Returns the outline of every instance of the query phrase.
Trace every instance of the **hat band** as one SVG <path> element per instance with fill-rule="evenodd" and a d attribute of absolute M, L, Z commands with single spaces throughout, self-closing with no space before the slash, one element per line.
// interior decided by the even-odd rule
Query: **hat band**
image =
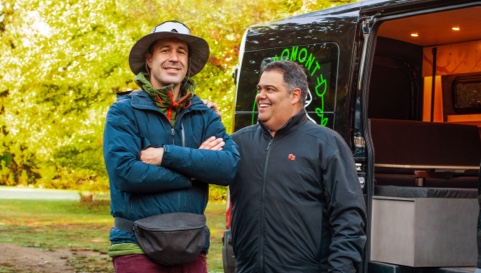
<path fill-rule="evenodd" d="M 152 33 L 161 32 L 174 32 L 187 35 L 190 35 L 190 30 L 184 25 L 180 23 L 176 22 L 167 22 L 157 26 L 153 29 Z"/>

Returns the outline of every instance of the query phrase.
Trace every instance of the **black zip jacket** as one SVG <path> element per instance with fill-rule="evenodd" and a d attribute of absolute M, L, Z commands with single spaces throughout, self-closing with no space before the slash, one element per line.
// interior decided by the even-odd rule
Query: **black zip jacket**
<path fill-rule="evenodd" d="M 356 272 L 362 260 L 366 239 L 364 228 L 366 220 L 365 204 L 351 151 L 339 134 L 329 128 L 320 126 L 308 120 L 304 109 L 296 115 L 272 137 L 269 131 L 261 124 L 255 125 L 241 129 L 232 136 L 239 147 L 241 159 L 235 179 L 230 186 L 232 201 L 232 233 L 237 273 L 290 272 L 340 272 L 345 273 Z"/>

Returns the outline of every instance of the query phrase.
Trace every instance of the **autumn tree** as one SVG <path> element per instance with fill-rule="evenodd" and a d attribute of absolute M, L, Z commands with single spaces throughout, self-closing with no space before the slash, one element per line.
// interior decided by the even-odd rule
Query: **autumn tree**
<path fill-rule="evenodd" d="M 110 104 L 115 101 L 117 92 L 136 88 L 128 63 L 128 55 L 133 44 L 162 21 L 175 19 L 183 22 L 190 27 L 193 34 L 205 38 L 211 47 L 211 56 L 204 70 L 194 77 L 198 87 L 196 92 L 201 98 L 215 101 L 220 107 L 226 127 L 231 132 L 233 116 L 234 88 L 232 73 L 237 63 L 239 47 L 243 34 L 247 26 L 345 3 L 352 1 L 298 0 L 249 0 L 241 1 L 219 0 L 122 0 L 88 1 L 70 0 L 63 1 L 41 0 L 3 0 L 0 4 L 0 81 L 0 185 L 35 185 L 53 188 L 66 188 L 95 191 L 104 191 L 108 189 L 107 177 L 102 158 L 102 135 L 106 112 Z"/>

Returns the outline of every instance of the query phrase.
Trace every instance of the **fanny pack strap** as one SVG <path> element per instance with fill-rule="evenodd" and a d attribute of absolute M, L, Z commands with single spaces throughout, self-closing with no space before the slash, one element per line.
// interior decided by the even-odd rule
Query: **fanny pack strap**
<path fill-rule="evenodd" d="M 133 234 L 133 224 L 134 222 L 124 218 L 120 217 L 114 217 L 114 228 L 128 232 Z"/>

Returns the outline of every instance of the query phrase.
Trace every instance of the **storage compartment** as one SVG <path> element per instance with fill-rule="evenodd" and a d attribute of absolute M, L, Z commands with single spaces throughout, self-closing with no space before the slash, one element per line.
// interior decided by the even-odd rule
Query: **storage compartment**
<path fill-rule="evenodd" d="M 372 203 L 371 261 L 382 262 L 415 267 L 475 266 L 477 259 L 477 247 L 476 243 L 477 227 L 477 219 L 479 211 L 477 198 L 410 198 L 375 196 Z"/>

